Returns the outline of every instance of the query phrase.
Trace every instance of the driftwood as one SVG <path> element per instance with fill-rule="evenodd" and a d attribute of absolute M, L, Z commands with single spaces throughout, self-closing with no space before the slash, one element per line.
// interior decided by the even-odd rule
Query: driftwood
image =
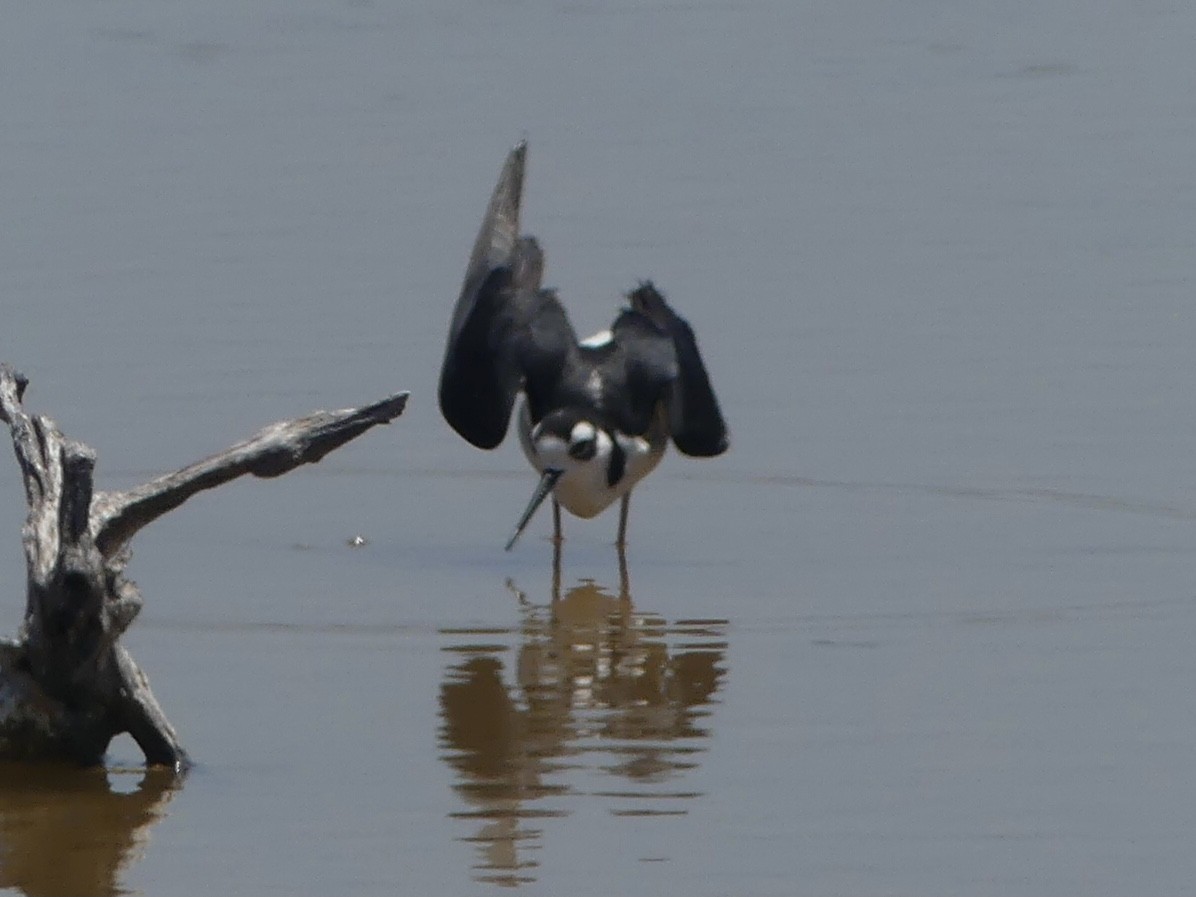
<path fill-rule="evenodd" d="M 6 364 L 0 364 L 0 419 L 9 425 L 27 496 L 28 516 L 22 535 L 27 564 L 27 600 L 23 626 L 17 641 L 0 640 L 0 760 L 68 759 L 85 764 L 100 763 L 112 737 L 127 731 L 141 748 L 149 765 L 186 766 L 187 756 L 176 733 L 153 696 L 145 676 L 118 640 L 143 606 L 138 588 L 122 574 L 131 554 L 127 543 L 140 529 L 196 494 L 242 476 L 275 477 L 306 463 L 312 463 L 376 425 L 389 422 L 402 412 L 408 395 L 403 392 L 362 408 L 316 413 L 303 418 L 271 425 L 249 440 L 209 458 L 135 488 L 113 493 L 93 491 L 94 450 L 81 443 L 66 439 L 48 417 L 29 417 L 22 405 L 27 380 Z"/>

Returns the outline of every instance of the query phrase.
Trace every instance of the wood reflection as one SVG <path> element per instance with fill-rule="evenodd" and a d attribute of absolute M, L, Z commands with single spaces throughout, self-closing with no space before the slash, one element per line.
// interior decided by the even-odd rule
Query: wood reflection
<path fill-rule="evenodd" d="M 67 897 L 71 895 L 114 895 L 126 893 L 120 882 L 121 874 L 141 856 L 153 825 L 165 814 L 165 808 L 182 783 L 182 777 L 167 769 L 137 770 L 137 786 L 126 794 L 112 790 L 106 770 L 20 764 L 0 764 L 0 886 L 32 897 Z"/>
<path fill-rule="evenodd" d="M 496 644 L 494 630 L 476 632 L 476 644 L 458 643 L 448 649 L 460 655 L 440 688 L 442 757 L 459 775 L 455 789 L 468 807 L 453 816 L 485 821 L 471 838 L 481 852 L 474 877 L 492 883 L 515 885 L 535 880 L 535 851 L 542 847 L 543 820 L 568 815 L 581 799 L 606 802 L 614 816 L 673 815 L 685 812 L 684 801 L 702 794 L 663 784 L 699 763 L 710 705 L 725 676 L 725 621 L 703 621 L 698 627 L 635 611 L 624 579 L 618 596 L 591 581 L 584 581 L 560 595 L 555 574 L 552 601 L 535 605 L 518 591 L 523 617 L 510 645 Z M 624 784 L 582 794 L 573 784 L 584 769 L 605 772 Z"/>

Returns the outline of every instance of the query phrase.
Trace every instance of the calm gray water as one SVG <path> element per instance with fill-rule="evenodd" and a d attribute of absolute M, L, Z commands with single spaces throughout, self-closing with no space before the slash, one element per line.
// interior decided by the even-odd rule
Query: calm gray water
<path fill-rule="evenodd" d="M 138 536 L 131 568 L 148 604 L 127 641 L 199 764 L 182 784 L 140 773 L 134 744 L 114 742 L 109 769 L 75 776 L 0 770 L 0 884 L 15 893 L 274 894 L 994 894 L 1187 892 L 1196 876 L 1196 423 L 1192 275 L 1196 233 L 1196 6 L 1158 2 L 857 3 L 289 0 L 50 2 L 8 7 L 0 34 L 0 356 L 31 376 L 27 404 L 99 450 L 99 485 L 122 489 L 234 443 L 270 421 L 412 390 L 408 414 L 309 469 L 206 493 Z M 733 452 L 713 462 L 669 458 L 634 496 L 626 588 L 612 549 L 616 514 L 566 524 L 564 567 L 554 590 L 546 513 L 511 555 L 500 549 L 533 483 L 515 443 L 485 454 L 461 442 L 437 416 L 434 391 L 445 326 L 478 221 L 507 147 L 525 135 L 531 144 L 525 216 L 581 331 L 604 327 L 635 280 L 653 276 L 695 326 L 733 431 Z M 0 462 L 0 568 L 11 632 L 23 608 L 22 497 L 16 464 Z"/>

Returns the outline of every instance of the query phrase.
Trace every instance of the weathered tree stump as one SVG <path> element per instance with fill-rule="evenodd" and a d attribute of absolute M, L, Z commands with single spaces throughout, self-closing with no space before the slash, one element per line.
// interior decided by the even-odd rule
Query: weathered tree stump
<path fill-rule="evenodd" d="M 27 380 L 7 364 L 0 364 L 0 419 L 9 425 L 27 496 L 28 516 L 22 533 L 27 565 L 27 600 L 23 625 L 17 640 L 0 640 L 0 760 L 68 759 L 84 764 L 100 763 L 112 737 L 127 731 L 143 751 L 147 764 L 185 766 L 188 758 L 176 733 L 151 692 L 147 679 L 118 640 L 143 606 L 137 586 L 122 575 L 131 553 L 127 544 L 141 528 L 201 492 L 246 474 L 273 478 L 306 463 L 313 463 L 376 425 L 394 420 L 405 408 L 406 392 L 360 408 L 320 413 L 266 427 L 254 437 L 205 460 L 127 491 L 110 493 L 93 491 L 94 450 L 81 443 L 66 439 L 49 417 L 29 417 L 22 405 Z"/>

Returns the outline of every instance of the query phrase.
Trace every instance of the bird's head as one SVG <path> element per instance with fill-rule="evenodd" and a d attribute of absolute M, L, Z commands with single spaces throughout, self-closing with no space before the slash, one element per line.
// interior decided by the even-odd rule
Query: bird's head
<path fill-rule="evenodd" d="M 541 470 L 556 469 L 562 471 L 563 476 L 585 468 L 601 467 L 604 471 L 614 447 L 614 442 L 601 424 L 585 414 L 567 409 L 560 409 L 549 414 L 531 429 L 530 440 Z"/>
<path fill-rule="evenodd" d="M 537 467 L 541 472 L 541 478 L 507 548 L 511 548 L 537 509 L 560 482 L 575 483 L 584 490 L 591 482 L 598 489 L 601 483 L 609 486 L 612 456 L 620 452 L 611 436 L 601 424 L 583 411 L 565 408 L 552 411 L 532 427 L 527 439 Z"/>

